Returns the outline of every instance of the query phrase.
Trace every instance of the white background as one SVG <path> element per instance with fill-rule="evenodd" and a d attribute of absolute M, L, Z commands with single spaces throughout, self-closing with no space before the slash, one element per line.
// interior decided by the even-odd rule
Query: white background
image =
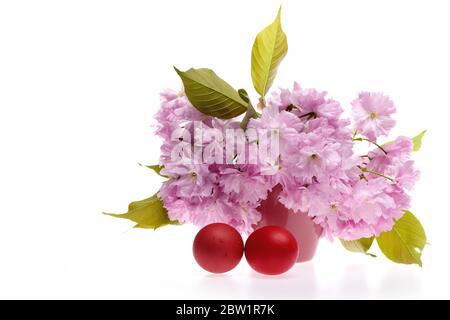
<path fill-rule="evenodd" d="M 0 298 L 388 298 L 450 298 L 449 255 L 449 124 L 450 110 L 448 93 L 450 68 L 449 19 L 449 1 L 231 1 L 0 1 Z M 180 89 L 180 81 L 172 68 L 209 67 L 237 88 L 244 87 L 256 97 L 250 78 L 250 53 L 255 34 L 274 19 L 279 3 L 283 3 L 283 24 L 289 40 L 289 53 L 280 68 L 276 85 L 290 86 L 295 79 L 305 86 L 326 90 L 346 107 L 360 90 L 384 91 L 396 101 L 398 125 L 392 134 L 412 136 L 428 128 L 423 148 L 415 157 L 423 174 L 413 194 L 412 210 L 425 226 L 430 244 L 423 254 L 424 267 L 395 265 L 380 255 L 377 259 L 346 252 L 339 243 L 322 240 L 314 262 L 295 266 L 287 275 L 264 277 L 253 272 L 244 261 L 232 272 L 221 276 L 209 275 L 195 264 L 190 249 L 197 229 L 191 226 L 169 227 L 154 231 L 132 229 L 132 223 L 100 215 L 102 211 L 124 212 L 129 201 L 145 198 L 158 190 L 161 179 L 136 163 L 157 163 L 160 142 L 153 136 L 152 117 L 158 108 L 160 90 L 169 87 Z"/>

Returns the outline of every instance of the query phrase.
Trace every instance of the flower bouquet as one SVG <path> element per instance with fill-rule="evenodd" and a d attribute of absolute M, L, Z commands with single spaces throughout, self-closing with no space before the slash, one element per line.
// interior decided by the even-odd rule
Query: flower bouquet
<path fill-rule="evenodd" d="M 274 216 L 281 215 L 284 210 L 307 221 L 319 231 L 321 237 L 340 240 L 346 249 L 367 254 L 375 239 L 385 256 L 396 263 L 421 265 L 421 254 L 426 242 L 425 230 L 410 210 L 410 198 L 407 193 L 414 185 L 419 175 L 411 158 L 412 152 L 420 149 L 425 130 L 414 138 L 402 137 L 391 140 L 385 138 L 396 123 L 392 117 L 396 109 L 391 99 L 382 93 L 361 92 L 351 104 L 352 120 L 343 116 L 343 108 L 339 102 L 328 97 L 326 92 L 304 88 L 295 82 L 291 89 L 280 89 L 268 94 L 280 64 L 288 50 L 287 38 L 281 27 L 281 9 L 275 20 L 256 36 L 251 53 L 251 76 L 254 87 L 259 96 L 256 105 L 244 89 L 236 90 L 212 71 L 205 68 L 182 71 L 175 68 L 183 83 L 182 91 L 168 90 L 161 93 L 161 106 L 156 115 L 157 124 L 156 135 L 162 139 L 160 164 L 147 166 L 166 179 L 158 193 L 146 199 L 130 203 L 128 213 L 108 215 L 133 220 L 139 228 L 158 228 L 166 225 L 191 223 L 200 227 L 220 223 L 230 226 L 241 234 L 250 234 L 261 225 L 268 211 L 260 209 L 269 201 L 278 203 L 270 214 Z M 359 154 L 353 150 L 358 143 L 367 150 Z M 291 233 L 295 234 L 296 223 L 290 226 Z M 297 236 L 300 253 L 303 245 Z"/>

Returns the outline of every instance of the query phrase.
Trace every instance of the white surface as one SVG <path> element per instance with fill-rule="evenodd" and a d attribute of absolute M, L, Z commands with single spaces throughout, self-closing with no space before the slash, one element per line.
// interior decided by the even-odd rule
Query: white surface
<path fill-rule="evenodd" d="M 101 211 L 124 212 L 129 201 L 143 198 L 157 191 L 161 180 L 137 163 L 156 163 L 159 143 L 152 134 L 152 116 L 158 108 L 158 92 L 165 87 L 179 88 L 180 82 L 172 68 L 209 67 L 236 87 L 245 87 L 254 95 L 250 78 L 250 51 L 255 34 L 273 19 L 278 8 L 277 1 L 0 1 L 0 298 L 450 298 L 448 287 L 450 283 L 448 188 L 449 127 L 450 109 L 448 95 L 450 45 L 448 41 L 449 1 L 283 1 L 283 24 L 289 40 L 289 54 L 280 67 L 276 85 L 290 86 L 295 79 L 305 86 L 326 90 L 347 106 L 360 90 L 380 90 L 389 94 L 398 106 L 396 134 L 412 136 L 428 128 L 423 148 L 416 158 L 423 175 L 413 194 L 412 211 L 421 219 L 431 244 L 423 253 L 424 267 L 395 265 L 382 257 L 375 259 L 348 253 L 337 243 L 322 241 L 315 262 L 297 266 L 284 276 L 272 278 L 257 275 L 242 261 L 238 268 L 223 276 L 208 275 L 195 265 L 190 249 L 197 228 L 191 226 L 171 227 L 155 231 L 131 229 L 132 223 L 100 215 Z"/>

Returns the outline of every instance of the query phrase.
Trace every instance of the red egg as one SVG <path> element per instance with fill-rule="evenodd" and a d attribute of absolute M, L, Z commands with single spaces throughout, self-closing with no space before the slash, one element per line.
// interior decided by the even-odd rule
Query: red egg
<path fill-rule="evenodd" d="M 195 237 L 193 245 L 193 252 L 196 262 L 204 269 L 213 273 L 223 273 L 231 270 L 239 263 L 243 255 L 244 245 L 242 238 L 236 229 L 226 224 L 220 223 L 213 223 L 202 228 Z"/>
<path fill-rule="evenodd" d="M 268 275 L 275 275 L 283 273 L 289 270 L 296 262 L 298 255 L 298 246 L 295 238 L 287 229 L 276 226 L 268 226 L 255 230 L 248 238 L 245 245 L 245 256 L 250 266 L 257 272 Z"/>

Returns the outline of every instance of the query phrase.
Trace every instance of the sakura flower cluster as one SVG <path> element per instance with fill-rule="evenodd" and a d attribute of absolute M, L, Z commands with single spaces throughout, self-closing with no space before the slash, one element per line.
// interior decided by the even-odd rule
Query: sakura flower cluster
<path fill-rule="evenodd" d="M 326 93 L 300 87 L 296 82 L 292 89 L 282 89 L 273 93 L 260 112 L 259 117 L 251 119 L 245 131 L 240 128 L 240 119 L 222 120 L 204 115 L 192 106 L 185 95 L 172 91 L 161 93 L 161 108 L 155 117 L 158 124 L 157 133 L 162 139 L 160 163 L 164 168 L 160 173 L 168 177 L 159 193 L 170 219 L 202 226 L 215 222 L 229 223 L 243 233 L 250 233 L 261 218 L 258 208 L 261 202 L 275 186 L 281 185 L 280 202 L 294 213 L 308 215 L 314 222 L 322 227 L 324 236 L 331 239 L 335 237 L 351 240 L 372 236 L 391 229 L 395 220 L 402 217 L 404 210 L 409 208 L 410 199 L 407 193 L 413 186 L 419 175 L 411 159 L 412 143 L 410 138 L 400 137 L 384 145 L 380 139 L 386 136 L 396 123 L 392 118 L 395 108 L 393 102 L 384 94 L 363 92 L 352 103 L 353 121 L 343 117 L 343 109 L 338 101 L 328 98 Z M 354 153 L 354 144 L 363 144 L 368 150 L 361 154 Z M 256 147 L 267 146 L 267 152 L 258 152 L 255 161 L 251 151 Z M 229 144 L 229 132 L 234 132 L 234 140 Z M 277 143 L 272 143 L 275 136 Z"/>

